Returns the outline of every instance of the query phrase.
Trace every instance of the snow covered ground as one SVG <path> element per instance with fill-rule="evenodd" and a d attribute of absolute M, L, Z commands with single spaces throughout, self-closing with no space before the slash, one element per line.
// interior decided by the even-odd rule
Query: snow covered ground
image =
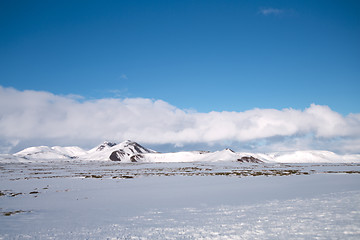
<path fill-rule="evenodd" d="M 360 239 L 360 164 L 285 164 L 277 163 L 247 164 L 236 162 L 151 163 L 124 163 L 99 161 L 64 161 L 59 160 L 44 162 L 16 162 L 0 163 L 0 239 Z"/>

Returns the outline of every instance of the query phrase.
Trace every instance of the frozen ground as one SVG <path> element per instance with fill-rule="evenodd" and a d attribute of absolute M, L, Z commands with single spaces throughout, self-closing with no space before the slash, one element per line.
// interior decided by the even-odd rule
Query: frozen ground
<path fill-rule="evenodd" d="M 360 239 L 360 164 L 242 164 L 237 162 L 122 164 L 111 162 L 53 161 L 55 162 L 13 163 L 0 163 L 0 239 Z"/>

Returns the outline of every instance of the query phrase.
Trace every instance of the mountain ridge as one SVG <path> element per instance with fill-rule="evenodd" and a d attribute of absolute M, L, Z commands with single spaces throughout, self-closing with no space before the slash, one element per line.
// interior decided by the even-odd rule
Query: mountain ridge
<path fill-rule="evenodd" d="M 236 161 L 244 163 L 260 163 L 267 162 L 290 163 L 339 163 L 343 162 L 347 163 L 360 162 L 360 154 L 342 155 L 327 151 L 315 150 L 278 152 L 272 153 L 256 153 L 236 152 L 228 148 L 220 151 L 211 152 L 209 151 L 185 151 L 165 153 L 160 153 L 145 147 L 131 140 L 127 140 L 120 143 L 116 143 L 108 141 L 102 143 L 89 150 L 85 150 L 77 146 L 67 147 L 56 146 L 52 147 L 45 146 L 31 147 L 25 149 L 14 154 L 1 154 L 0 159 L 27 161 L 65 160 L 86 160 L 113 161 L 125 163 L 144 162 L 183 162 L 212 161 Z"/>

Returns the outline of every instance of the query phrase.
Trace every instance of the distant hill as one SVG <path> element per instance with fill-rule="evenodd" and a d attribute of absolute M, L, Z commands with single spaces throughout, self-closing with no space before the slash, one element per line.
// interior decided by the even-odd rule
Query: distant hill
<path fill-rule="evenodd" d="M 131 140 L 127 140 L 118 144 L 106 141 L 89 150 L 85 150 L 75 146 L 71 147 L 61 147 L 57 146 L 53 147 L 43 146 L 27 148 L 12 155 L 8 154 L 4 154 L 0 155 L 1 161 L 36 161 L 59 160 L 75 160 L 73 159 L 83 160 L 117 161 L 122 163 L 149 162 L 174 162 L 225 161 L 237 161 L 243 163 L 258 163 L 267 162 L 290 163 L 337 163 L 343 162 L 347 163 L 356 162 L 360 162 L 360 154 L 342 155 L 327 151 L 312 150 L 306 151 L 279 152 L 263 154 L 255 153 L 234 152 L 232 149 L 225 149 L 221 151 L 210 152 L 208 151 L 189 151 L 166 153 L 160 153 L 145 147 Z"/>

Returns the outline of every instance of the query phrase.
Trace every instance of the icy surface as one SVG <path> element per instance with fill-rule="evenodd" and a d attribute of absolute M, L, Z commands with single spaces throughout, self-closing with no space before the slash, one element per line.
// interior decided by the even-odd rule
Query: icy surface
<path fill-rule="evenodd" d="M 58 161 L 22 163 L 0 163 L 0 239 L 240 239 L 360 239 L 360 164 L 243 164 L 236 162 L 162 163 L 127 164 L 99 161 Z"/>

